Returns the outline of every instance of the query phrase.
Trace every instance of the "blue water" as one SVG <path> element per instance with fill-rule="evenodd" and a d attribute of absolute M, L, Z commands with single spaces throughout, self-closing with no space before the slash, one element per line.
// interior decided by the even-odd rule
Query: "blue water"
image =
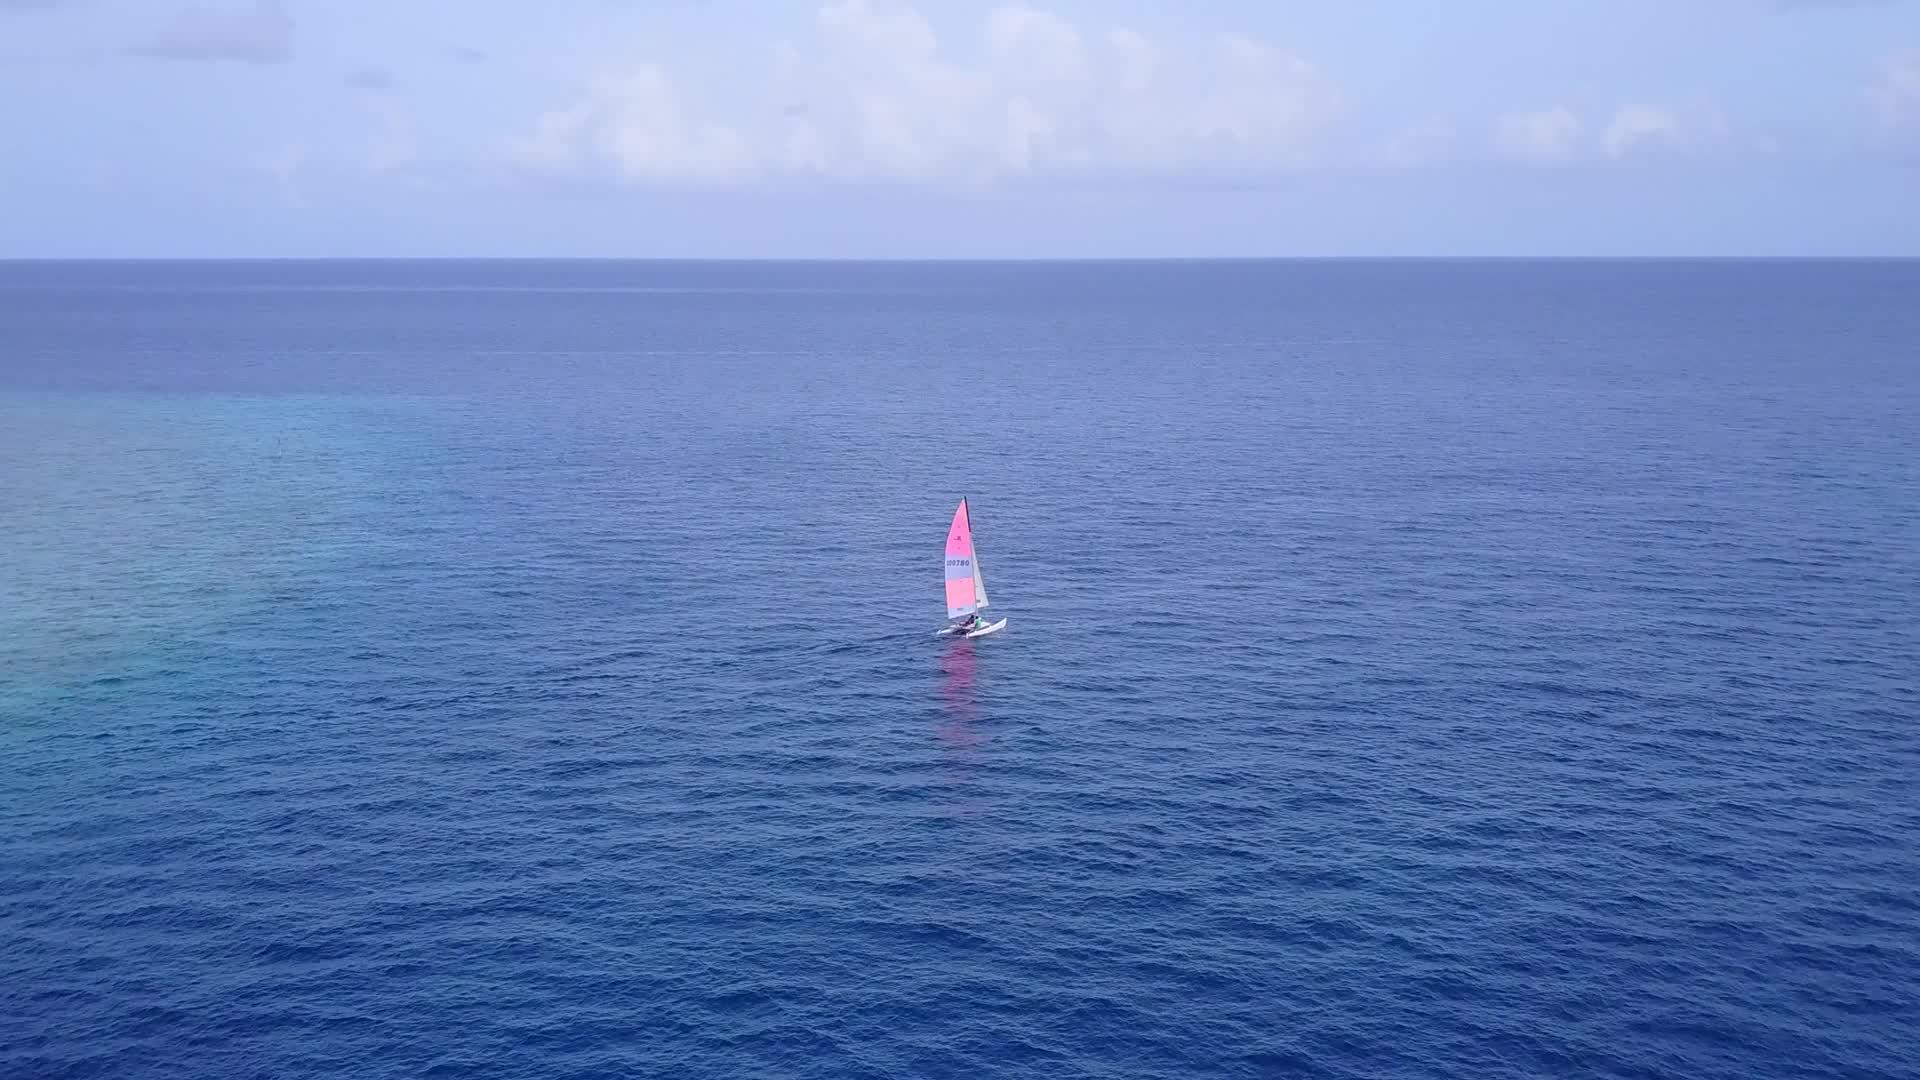
<path fill-rule="evenodd" d="M 1374 262 L 1087 264 L 290 263 L 0 264 L 0 1078 L 793 1077 L 1910 1077 L 1920 1045 L 1920 262 Z M 1001 636 L 939 641 L 941 540 L 960 495 L 970 495 Z"/>

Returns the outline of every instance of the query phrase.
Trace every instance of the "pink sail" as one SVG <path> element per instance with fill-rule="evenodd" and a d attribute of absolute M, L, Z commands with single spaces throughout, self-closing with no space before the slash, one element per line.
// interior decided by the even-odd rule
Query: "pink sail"
<path fill-rule="evenodd" d="M 960 618 L 974 613 L 979 605 L 976 593 L 976 566 L 967 504 L 963 498 L 954 515 L 946 542 L 945 561 L 945 589 L 949 618 Z"/>

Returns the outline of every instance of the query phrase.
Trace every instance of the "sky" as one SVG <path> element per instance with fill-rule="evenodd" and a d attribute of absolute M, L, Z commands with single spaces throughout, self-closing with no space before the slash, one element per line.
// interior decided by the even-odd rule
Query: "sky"
<path fill-rule="evenodd" d="M 882 0 L 0 0 L 0 257 L 1144 257 L 1454 255 L 1920 255 L 1920 0 Z"/>

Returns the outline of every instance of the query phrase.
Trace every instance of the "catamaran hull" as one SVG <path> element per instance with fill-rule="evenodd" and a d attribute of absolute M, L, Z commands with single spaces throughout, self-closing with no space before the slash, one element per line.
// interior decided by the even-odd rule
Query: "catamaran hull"
<path fill-rule="evenodd" d="M 968 632 L 964 636 L 970 638 L 985 636 L 996 632 L 1002 629 L 1007 625 L 1008 619 L 1004 618 L 996 622 L 988 624 L 978 629 Z M 948 636 L 958 632 L 960 628 L 956 626 L 947 626 L 934 632 L 934 636 Z"/>

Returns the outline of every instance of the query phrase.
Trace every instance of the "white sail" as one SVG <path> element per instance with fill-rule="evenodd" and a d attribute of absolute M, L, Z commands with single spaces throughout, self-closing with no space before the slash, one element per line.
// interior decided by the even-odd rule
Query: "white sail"
<path fill-rule="evenodd" d="M 973 555 L 973 567 L 972 574 L 976 608 L 984 608 L 989 606 L 989 601 L 980 560 L 976 549 Z"/>

